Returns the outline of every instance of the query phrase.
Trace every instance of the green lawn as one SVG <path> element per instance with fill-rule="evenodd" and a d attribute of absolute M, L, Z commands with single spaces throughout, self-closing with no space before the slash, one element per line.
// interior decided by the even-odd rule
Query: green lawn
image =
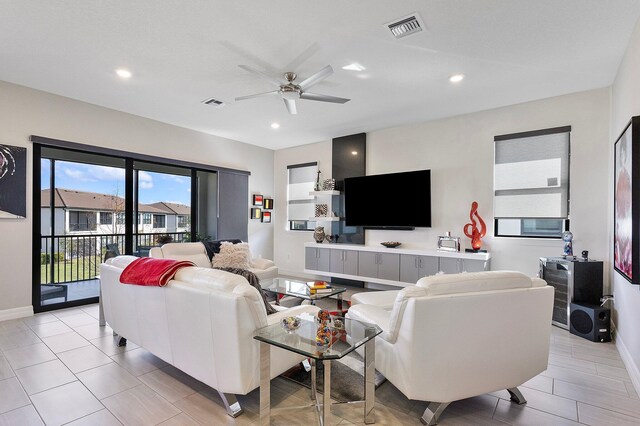
<path fill-rule="evenodd" d="M 54 283 L 58 283 L 92 279 L 99 274 L 99 267 L 100 259 L 97 257 L 88 256 L 67 261 L 54 262 L 54 273 L 55 271 Z M 46 284 L 51 283 L 50 272 L 51 274 L 50 265 L 41 265 L 41 283 Z"/>

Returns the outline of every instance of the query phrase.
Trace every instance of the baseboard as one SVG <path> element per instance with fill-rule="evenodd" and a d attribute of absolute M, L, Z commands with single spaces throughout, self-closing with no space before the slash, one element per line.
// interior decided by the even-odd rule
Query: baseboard
<path fill-rule="evenodd" d="M 637 393 L 640 394 L 640 367 L 636 365 L 631 355 L 619 334 L 618 334 L 614 323 L 612 321 L 612 331 L 616 331 L 615 334 L 615 343 L 619 353 L 630 377 L 633 385 Z"/>
<path fill-rule="evenodd" d="M 2 321 L 20 318 L 32 316 L 34 315 L 33 306 L 25 306 L 23 307 L 15 308 L 3 310 L 0 310 L 0 321 Z"/>

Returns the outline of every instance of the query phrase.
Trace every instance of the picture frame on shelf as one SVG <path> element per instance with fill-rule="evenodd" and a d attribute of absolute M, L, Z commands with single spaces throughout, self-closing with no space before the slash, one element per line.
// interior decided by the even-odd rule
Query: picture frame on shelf
<path fill-rule="evenodd" d="M 640 255 L 640 185 L 634 184 L 634 179 L 638 179 L 640 172 L 640 115 L 632 118 L 614 144 L 614 265 L 614 269 L 632 284 L 640 284 L 640 263 L 638 259 Z"/>
<path fill-rule="evenodd" d="M 263 208 L 267 210 L 272 210 L 273 208 L 274 200 L 270 198 L 264 198 L 263 203 Z"/>
<path fill-rule="evenodd" d="M 336 181 L 332 178 L 328 179 L 325 179 L 322 184 L 322 190 L 325 191 L 331 191 L 335 190 Z"/>
<path fill-rule="evenodd" d="M 328 213 L 328 205 L 326 204 L 316 204 L 315 207 L 315 217 L 326 217 Z"/>
<path fill-rule="evenodd" d="M 254 194 L 253 197 L 253 205 L 256 206 L 263 206 L 263 202 L 264 198 L 263 195 L 258 194 Z"/>
<path fill-rule="evenodd" d="M 252 219 L 261 219 L 262 217 L 262 212 L 261 208 L 251 208 L 251 212 L 250 217 Z"/>
<path fill-rule="evenodd" d="M 261 221 L 264 223 L 271 223 L 272 215 L 273 214 L 269 211 L 263 211 L 262 214 Z"/>

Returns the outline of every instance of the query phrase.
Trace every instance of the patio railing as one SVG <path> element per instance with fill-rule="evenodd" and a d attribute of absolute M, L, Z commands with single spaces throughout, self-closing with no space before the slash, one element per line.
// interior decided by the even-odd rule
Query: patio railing
<path fill-rule="evenodd" d="M 62 283 L 69 283 L 94 279 L 98 274 L 105 253 L 107 244 L 117 244 L 120 252 L 124 253 L 125 234 L 92 234 L 90 235 L 78 235 L 50 236 L 41 238 L 41 284 Z M 142 233 L 134 235 L 134 249 L 138 255 L 143 256 L 147 254 L 150 247 L 163 245 L 160 236 L 167 240 L 170 236 L 173 242 L 185 242 L 190 241 L 190 232 L 175 232 L 171 233 Z"/>

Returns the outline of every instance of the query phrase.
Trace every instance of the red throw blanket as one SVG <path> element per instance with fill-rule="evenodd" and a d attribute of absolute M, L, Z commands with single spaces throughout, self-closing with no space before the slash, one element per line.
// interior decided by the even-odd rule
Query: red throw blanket
<path fill-rule="evenodd" d="M 146 286 L 164 286 L 173 278 L 178 270 L 183 267 L 196 266 L 192 261 L 180 261 L 168 259 L 142 258 L 138 258 L 129 264 L 123 271 L 120 277 L 120 282 L 124 284 L 132 284 Z"/>

